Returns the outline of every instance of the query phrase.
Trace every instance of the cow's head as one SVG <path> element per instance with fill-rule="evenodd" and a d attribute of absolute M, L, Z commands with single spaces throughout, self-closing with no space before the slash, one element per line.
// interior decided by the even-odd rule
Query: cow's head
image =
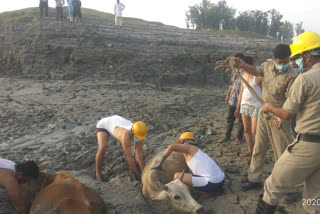
<path fill-rule="evenodd" d="M 186 185 L 182 182 L 182 178 L 184 174 L 184 172 L 183 172 L 180 177 L 181 178 L 176 179 L 165 185 L 164 185 L 160 183 L 159 184 L 161 190 L 160 192 L 155 199 L 156 200 L 161 200 L 166 201 L 170 204 L 172 208 L 178 211 L 192 213 L 200 213 L 202 210 L 202 206 L 195 200 L 193 198 L 190 193 L 188 186 Z"/>

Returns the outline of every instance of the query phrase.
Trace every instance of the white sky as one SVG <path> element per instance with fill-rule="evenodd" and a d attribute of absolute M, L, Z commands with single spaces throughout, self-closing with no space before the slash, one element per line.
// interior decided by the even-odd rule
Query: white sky
<path fill-rule="evenodd" d="M 271 9 L 275 9 L 283 15 L 283 20 L 287 20 L 295 24 L 302 21 L 304 29 L 307 31 L 313 31 L 320 34 L 320 26 L 319 22 L 320 18 L 320 0 L 305 0 L 301 1 L 283 0 L 227 0 L 227 5 L 236 9 L 241 12 L 248 10 L 259 10 L 266 11 Z M 192 6 L 201 2 L 203 0 L 121 0 L 121 2 L 125 4 L 126 8 L 123 12 L 123 16 L 139 18 L 150 21 L 157 21 L 166 24 L 181 27 L 185 27 L 185 11 L 188 10 L 188 6 Z M 0 12 L 20 9 L 30 7 L 37 7 L 39 0 L 0 0 Z M 116 0 L 82 0 L 82 6 L 88 8 L 99 10 L 104 12 L 113 13 L 113 7 Z M 55 7 L 55 0 L 49 0 L 49 7 Z M 215 3 L 219 2 L 219 0 L 211 0 L 211 2 Z"/>

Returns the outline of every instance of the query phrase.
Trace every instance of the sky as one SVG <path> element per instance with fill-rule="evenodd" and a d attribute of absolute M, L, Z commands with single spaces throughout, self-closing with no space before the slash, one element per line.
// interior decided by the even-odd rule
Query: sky
<path fill-rule="evenodd" d="M 313 31 L 320 34 L 320 26 L 319 22 L 320 18 L 320 0 L 306 0 L 302 1 L 282 0 L 226 0 L 228 6 L 235 8 L 239 12 L 243 12 L 247 10 L 259 10 L 266 11 L 271 9 L 275 9 L 283 15 L 283 19 L 295 24 L 303 21 L 303 28 L 307 31 Z M 165 24 L 186 28 L 185 19 L 185 13 L 189 7 L 199 3 L 203 0 L 120 0 L 126 7 L 123 13 L 123 17 L 129 17 L 140 18 L 149 21 L 157 21 Z M 0 0 L 1 3 L 0 12 L 9 11 L 31 7 L 37 7 L 39 0 L 16 0 L 14 1 Z M 105 12 L 113 13 L 113 9 L 115 0 L 81 0 L 83 7 L 94 9 Z M 49 7 L 55 7 L 55 0 L 49 0 Z M 220 0 L 209 0 L 213 3 L 218 3 Z"/>

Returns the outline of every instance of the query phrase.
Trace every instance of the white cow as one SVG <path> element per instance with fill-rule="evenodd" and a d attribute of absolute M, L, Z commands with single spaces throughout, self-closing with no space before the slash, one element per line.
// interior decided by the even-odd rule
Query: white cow
<path fill-rule="evenodd" d="M 149 161 L 145 167 L 142 174 L 142 181 L 143 187 L 142 192 L 145 197 L 153 201 L 163 201 L 166 206 L 171 210 L 189 213 L 198 213 L 202 211 L 202 206 L 195 201 L 192 197 L 190 193 L 189 188 L 181 180 L 182 176 L 179 179 L 173 180 L 173 176 L 175 172 L 183 171 L 187 166 L 183 154 L 179 153 L 173 152 L 165 161 L 162 165 L 162 169 L 151 169 L 158 162 L 162 153 L 158 155 Z"/>

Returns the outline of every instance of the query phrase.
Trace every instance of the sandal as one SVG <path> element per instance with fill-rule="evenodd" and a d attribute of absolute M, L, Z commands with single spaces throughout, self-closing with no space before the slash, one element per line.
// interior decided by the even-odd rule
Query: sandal
<path fill-rule="evenodd" d="M 223 143 L 231 139 L 229 138 L 225 137 L 220 139 L 219 138 L 218 143 Z"/>
<path fill-rule="evenodd" d="M 229 145 L 231 143 L 228 141 L 226 141 L 222 144 L 225 146 Z"/>

